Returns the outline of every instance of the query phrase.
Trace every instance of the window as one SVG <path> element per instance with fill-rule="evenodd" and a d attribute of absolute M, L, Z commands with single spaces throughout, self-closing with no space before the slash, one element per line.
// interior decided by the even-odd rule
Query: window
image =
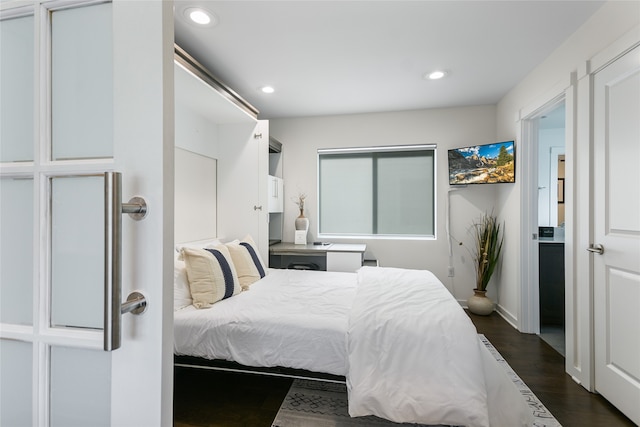
<path fill-rule="evenodd" d="M 400 237 L 435 237 L 435 145 L 417 145 L 415 146 L 398 146 L 349 149 L 318 149 L 319 235 L 324 236 L 377 236 Z"/>

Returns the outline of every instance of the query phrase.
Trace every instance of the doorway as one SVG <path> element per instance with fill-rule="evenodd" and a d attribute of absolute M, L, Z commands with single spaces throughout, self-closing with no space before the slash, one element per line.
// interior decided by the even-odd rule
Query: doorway
<path fill-rule="evenodd" d="M 564 264 L 565 260 L 564 229 L 564 188 L 571 184 L 564 175 L 564 160 L 566 133 L 566 106 L 565 95 L 561 94 L 531 111 L 523 120 L 523 150 L 526 160 L 522 162 L 523 188 L 522 210 L 523 216 L 522 241 L 523 269 L 522 273 L 523 287 L 523 321 L 520 326 L 523 332 L 536 333 L 559 353 L 565 355 L 565 278 Z"/>
<path fill-rule="evenodd" d="M 565 208 L 564 204 L 565 172 L 565 102 L 562 101 L 551 106 L 540 115 L 538 122 L 538 237 L 538 278 L 540 323 L 539 336 L 561 354 L 565 356 L 565 264 L 564 250 Z"/>

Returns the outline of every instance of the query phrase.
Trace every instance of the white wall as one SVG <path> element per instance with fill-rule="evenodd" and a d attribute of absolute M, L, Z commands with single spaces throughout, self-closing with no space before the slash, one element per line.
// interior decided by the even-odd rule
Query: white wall
<path fill-rule="evenodd" d="M 564 148 L 565 128 L 557 128 L 555 129 L 541 129 L 539 133 L 538 148 L 538 185 L 539 189 L 538 208 L 538 225 L 543 226 L 548 226 L 552 225 L 552 218 L 557 219 L 557 212 L 555 216 L 551 212 L 552 208 L 557 211 L 558 207 L 557 201 L 557 188 L 554 192 L 553 186 L 558 186 L 555 182 L 551 183 L 552 171 L 552 166 L 557 169 L 557 155 L 552 157 L 552 148 L 559 149 L 564 153 Z M 558 225 L 554 221 L 553 226 Z M 555 176 L 559 176 L 556 171 Z"/>
<path fill-rule="evenodd" d="M 613 1 L 607 3 L 600 9 L 575 33 L 546 60 L 503 98 L 497 105 L 497 139 L 502 140 L 514 137 L 520 138 L 519 132 L 520 126 L 519 120 L 522 112 L 532 108 L 539 107 L 567 88 L 571 80 L 571 73 L 585 68 L 585 62 L 621 37 L 640 23 L 640 2 L 627 2 Z M 508 249 L 504 254 L 501 281 L 499 288 L 499 298 L 500 308 L 510 315 L 515 324 L 519 325 L 520 301 L 520 260 L 521 198 L 522 184 L 520 163 L 528 161 L 519 156 L 516 164 L 518 185 L 500 187 L 497 192 L 497 204 L 500 208 L 500 216 L 506 223 L 506 244 Z M 577 141 L 579 148 L 589 141 Z M 584 168 L 590 165 L 575 165 Z M 568 122 L 566 126 L 574 126 Z"/>
<path fill-rule="evenodd" d="M 453 256 L 450 262 L 445 225 L 445 204 L 449 188 L 447 154 L 448 148 L 495 142 L 495 106 L 476 106 L 470 107 L 352 115 L 270 120 L 271 134 L 283 143 L 283 154 L 288 159 L 284 171 L 285 194 L 284 241 L 293 241 L 294 219 L 299 214 L 292 198 L 300 192 L 307 193 L 305 214 L 310 220 L 309 242 L 317 239 L 317 149 L 326 148 L 407 144 L 437 144 L 437 185 L 436 240 L 413 240 L 341 239 L 340 242 L 367 243 L 366 257 L 377 259 L 381 266 L 421 269 L 430 269 L 449 288 L 457 299 L 466 301 L 475 286 L 474 273 L 469 254 L 465 248 L 454 243 Z M 451 228 L 453 236 L 458 240 L 467 241 L 470 236 L 467 231 L 472 221 L 486 211 L 499 210 L 494 204 L 497 187 L 513 184 L 471 186 L 451 192 Z M 453 278 L 446 277 L 449 264 L 454 267 L 455 274 Z M 495 287 L 489 285 L 489 296 L 495 295 Z"/>

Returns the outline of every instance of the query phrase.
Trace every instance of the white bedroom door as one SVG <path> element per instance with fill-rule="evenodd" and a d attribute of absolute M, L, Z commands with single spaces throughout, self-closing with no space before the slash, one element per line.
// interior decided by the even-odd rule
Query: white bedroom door
<path fill-rule="evenodd" d="M 55 1 L 1 2 L 0 12 L 0 296 L 0 426 L 167 426 L 172 424 L 172 318 L 162 312 L 172 313 L 173 173 L 173 2 L 156 1 Z M 141 196 L 147 203 L 147 216 L 140 220 L 117 214 L 122 226 L 122 300 L 135 290 L 144 295 L 148 304 L 143 314 L 122 314 L 120 349 L 115 343 L 105 344 L 105 332 L 113 327 L 105 320 L 106 278 L 115 274 L 118 257 L 111 249 L 109 228 L 118 229 L 115 223 L 108 226 L 106 173 L 121 172 L 122 202 L 126 204 L 132 196 Z"/>
<path fill-rule="evenodd" d="M 594 299 L 595 389 L 610 401 L 638 425 L 640 423 L 640 170 L 637 163 L 640 158 L 640 47 L 637 47 L 595 74 L 594 81 L 594 237 L 591 249 L 593 253 Z"/>

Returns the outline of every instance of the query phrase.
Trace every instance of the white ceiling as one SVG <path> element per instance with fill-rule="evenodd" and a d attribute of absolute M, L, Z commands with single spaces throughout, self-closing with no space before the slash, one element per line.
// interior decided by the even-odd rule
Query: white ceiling
<path fill-rule="evenodd" d="M 204 65 L 214 75 L 257 108 L 261 119 L 421 109 L 470 105 L 494 104 L 557 48 L 605 2 L 599 1 L 307 1 L 247 1 L 175 0 L 175 42 Z M 202 7 L 215 15 L 218 22 L 214 26 L 198 28 L 184 18 L 185 7 Z M 446 69 L 450 75 L 439 81 L 424 80 L 422 74 L 435 69 Z M 263 85 L 272 85 L 277 92 L 267 95 L 259 91 Z"/>

